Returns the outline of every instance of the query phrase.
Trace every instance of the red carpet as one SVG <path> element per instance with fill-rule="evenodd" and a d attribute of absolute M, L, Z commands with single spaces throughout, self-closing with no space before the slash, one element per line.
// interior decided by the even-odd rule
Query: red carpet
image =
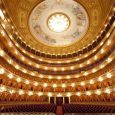
<path fill-rule="evenodd" d="M 57 106 L 56 115 L 63 115 L 63 113 L 62 106 Z"/>

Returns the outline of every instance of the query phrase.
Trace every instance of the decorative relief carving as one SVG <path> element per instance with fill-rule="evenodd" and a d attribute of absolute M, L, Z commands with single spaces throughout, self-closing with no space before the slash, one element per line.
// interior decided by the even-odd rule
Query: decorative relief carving
<path fill-rule="evenodd" d="M 98 10 L 97 9 L 93 9 L 92 13 L 93 11 L 92 16 L 93 19 L 92 26 L 97 26 L 98 24 L 98 17 L 99 19 Z"/>
<path fill-rule="evenodd" d="M 88 4 L 88 7 L 92 9 L 96 6 L 97 2 L 97 0 L 92 0 L 94 1 L 90 0 L 87 0 Z"/>
<path fill-rule="evenodd" d="M 20 11 L 18 16 L 19 18 L 19 22 L 20 28 L 24 28 L 28 25 L 25 23 L 26 17 L 26 15 L 24 11 Z"/>

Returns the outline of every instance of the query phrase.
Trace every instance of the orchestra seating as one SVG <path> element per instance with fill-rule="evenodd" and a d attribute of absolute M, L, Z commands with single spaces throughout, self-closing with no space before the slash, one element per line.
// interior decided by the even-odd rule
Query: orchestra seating
<path fill-rule="evenodd" d="M 70 115 L 66 113 L 115 113 L 115 106 L 111 106 L 101 105 L 90 105 L 76 104 L 64 104 L 63 107 L 63 111 L 65 115 Z"/>
<path fill-rule="evenodd" d="M 54 115 L 55 112 L 56 114 L 56 105 L 54 104 L 35 104 L 31 105 L 17 105 L 13 106 L 1 107 L 0 112 L 1 113 L 16 113 L 14 114 L 22 112 L 20 113 L 26 113 L 24 115 L 27 113 L 37 113 L 39 115 L 38 113 L 44 113 L 46 114 L 39 114 L 42 115 L 49 115 L 47 113 L 50 113 L 50 115 L 54 114 L 52 115 Z M 2 115 L 6 115 L 8 114 L 4 114 Z"/>
<path fill-rule="evenodd" d="M 55 115 L 57 114 L 51 113 L 34 113 L 36 112 L 27 113 L 23 112 L 25 113 L 20 112 L 22 113 L 9 113 L 11 114 L 7 113 L 0 113 L 0 115 Z"/>

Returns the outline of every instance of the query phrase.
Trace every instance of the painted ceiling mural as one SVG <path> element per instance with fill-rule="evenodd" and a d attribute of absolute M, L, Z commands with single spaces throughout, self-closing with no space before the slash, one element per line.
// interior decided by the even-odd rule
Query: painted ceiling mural
<path fill-rule="evenodd" d="M 72 16 L 65 10 L 63 12 L 61 15 L 64 14 L 69 21 L 69 24 L 66 31 L 60 32 L 57 33 L 51 30 L 51 28 L 55 29 L 55 27 L 51 25 L 53 22 L 51 17 L 53 13 L 54 15 L 55 9 L 56 8 L 52 6 L 57 1 L 61 1 L 59 0 L 51 0 L 55 2 L 51 2 L 48 0 L 11 0 L 11 2 L 8 1 L 10 0 L 3 0 L 4 4 L 5 4 L 12 19 L 18 30 L 19 31 L 23 41 L 29 46 L 35 50 L 46 54 L 55 55 L 61 55 L 70 54 L 82 49 L 87 46 L 95 40 L 96 40 L 102 27 L 103 27 L 103 23 L 105 22 L 106 18 L 108 15 L 113 3 L 113 0 L 106 0 L 106 4 L 104 0 L 97 0 L 93 1 L 91 0 L 87 0 L 87 2 L 83 0 L 75 0 L 69 4 L 69 1 L 65 0 L 64 0 L 58 4 L 57 3 L 57 7 L 61 5 L 62 9 L 67 9 L 69 8 Z M 51 6 L 54 8 L 54 10 L 50 10 L 50 14 L 48 11 L 47 14 L 47 18 L 43 18 L 45 19 L 43 20 L 42 14 L 47 10 L 45 9 L 51 8 Z M 77 19 L 73 22 L 77 23 L 73 26 L 77 26 L 73 30 L 69 29 L 72 27 L 72 22 L 71 24 L 73 18 Z M 40 19 L 41 20 L 45 22 L 45 20 L 49 19 L 50 18 L 50 24 L 42 23 L 40 23 Z M 34 15 L 36 17 L 36 21 L 31 21 L 31 25 L 29 22 L 32 19 Z M 60 12 L 62 12 L 61 7 L 60 10 L 56 11 L 60 15 Z M 35 10 L 39 10 L 38 14 L 37 12 L 36 14 Z M 66 27 L 68 22 L 66 23 L 65 24 L 65 29 Z M 48 7 L 44 8 L 44 5 Z M 40 28 L 34 28 L 38 26 Z M 54 19 L 56 17 L 53 15 Z M 51 26 L 53 27 L 49 27 L 49 25 Z M 14 11 L 15 8 L 15 13 Z M 76 12 L 77 9 L 77 14 Z"/>
<path fill-rule="evenodd" d="M 30 13 L 29 24 L 30 30 L 33 36 L 43 43 L 47 44 L 45 45 L 58 46 L 56 47 L 68 45 L 75 42 L 77 40 L 84 36 L 88 28 L 88 22 L 89 24 L 88 16 L 84 8 L 78 3 L 72 0 L 66 1 L 68 0 L 64 0 L 61 2 L 54 0 L 46 0 L 38 5 L 33 9 L 31 15 Z M 64 28 L 65 26 L 65 30 Z"/>

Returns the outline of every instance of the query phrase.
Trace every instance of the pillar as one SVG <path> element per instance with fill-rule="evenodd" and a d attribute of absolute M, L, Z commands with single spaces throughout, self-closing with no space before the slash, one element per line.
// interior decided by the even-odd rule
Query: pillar
<path fill-rule="evenodd" d="M 63 96 L 63 104 L 65 104 L 65 98 Z"/>
<path fill-rule="evenodd" d="M 70 103 L 70 96 L 68 97 L 69 101 L 69 105 Z"/>
<path fill-rule="evenodd" d="M 48 100 L 49 104 L 50 104 L 50 96 L 48 97 L 49 99 L 48 98 L 49 102 Z"/>
<path fill-rule="evenodd" d="M 54 104 L 56 104 L 56 95 L 54 98 Z"/>

